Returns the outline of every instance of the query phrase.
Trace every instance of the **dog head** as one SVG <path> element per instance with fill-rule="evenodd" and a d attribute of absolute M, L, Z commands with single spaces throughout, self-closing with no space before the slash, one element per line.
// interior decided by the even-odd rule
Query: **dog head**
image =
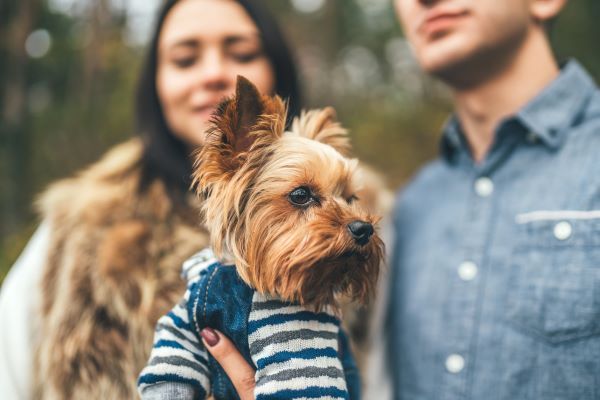
<path fill-rule="evenodd" d="M 215 113 L 206 143 L 197 153 L 193 177 L 196 190 L 204 198 L 203 212 L 213 248 L 218 257 L 235 263 L 241 278 L 258 291 L 319 309 L 328 305 L 335 305 L 337 295 L 347 295 L 355 300 L 366 301 L 375 284 L 383 251 L 383 244 L 373 229 L 377 219 L 366 211 L 356 194 L 360 189 L 358 161 L 349 157 L 350 147 L 346 132 L 335 120 L 335 112 L 330 108 L 303 113 L 294 123 L 291 131 L 285 131 L 286 107 L 281 98 L 260 95 L 253 84 L 239 76 L 235 96 L 221 104 Z"/>

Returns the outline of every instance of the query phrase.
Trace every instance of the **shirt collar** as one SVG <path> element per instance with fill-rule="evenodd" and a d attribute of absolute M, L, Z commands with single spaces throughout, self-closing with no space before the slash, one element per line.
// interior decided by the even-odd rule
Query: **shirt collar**
<path fill-rule="evenodd" d="M 533 134 L 539 137 L 543 143 L 554 149 L 560 147 L 564 142 L 569 129 L 575 124 L 595 90 L 596 86 L 593 80 L 578 62 L 573 60 L 566 63 L 558 77 L 535 98 L 518 113 L 516 118 Z"/>
<path fill-rule="evenodd" d="M 569 129 L 573 125 L 584 110 L 585 106 L 596 89 L 596 85 L 591 77 L 577 61 L 571 60 L 564 65 L 559 76 L 544 89 L 512 118 L 518 121 L 532 134 L 538 137 L 544 144 L 553 149 L 560 147 L 564 142 Z M 446 157 L 450 157 L 454 151 L 465 145 L 462 135 L 459 121 L 456 116 L 452 116 L 446 124 L 442 141 L 442 154 Z"/>
<path fill-rule="evenodd" d="M 441 142 L 440 149 L 441 153 L 447 161 L 451 161 L 453 155 L 457 153 L 457 150 L 467 146 L 463 146 L 463 142 L 464 142 L 459 120 L 455 114 L 452 114 L 444 124 L 443 135 Z"/>

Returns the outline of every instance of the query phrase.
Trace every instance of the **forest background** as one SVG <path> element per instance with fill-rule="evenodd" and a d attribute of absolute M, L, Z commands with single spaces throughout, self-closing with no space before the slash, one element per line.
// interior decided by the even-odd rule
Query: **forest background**
<path fill-rule="evenodd" d="M 39 223 L 33 204 L 36 197 L 51 181 L 70 175 L 99 157 L 104 151 L 134 135 L 132 119 L 134 87 L 159 0 L 0 0 L 0 283 Z M 382 172 L 391 188 L 400 188 L 419 167 L 436 155 L 440 131 L 451 110 L 448 93 L 444 87 L 421 74 L 396 21 L 391 0 L 257 0 L 266 2 L 278 18 L 291 44 L 300 67 L 306 107 L 335 106 L 341 120 L 350 130 L 356 155 Z M 571 0 L 554 27 L 552 43 L 559 59 L 577 58 L 598 81 L 600 72 L 600 0 Z"/>

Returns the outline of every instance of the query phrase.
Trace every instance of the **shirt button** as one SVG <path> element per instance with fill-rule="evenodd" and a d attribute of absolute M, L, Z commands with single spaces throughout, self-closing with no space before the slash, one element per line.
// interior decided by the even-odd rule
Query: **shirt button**
<path fill-rule="evenodd" d="M 487 197 L 491 195 L 493 193 L 494 187 L 493 183 L 491 179 L 487 177 L 481 177 L 481 178 L 476 179 L 474 189 L 475 187 L 475 192 L 481 197 Z"/>
<path fill-rule="evenodd" d="M 469 281 L 473 280 L 476 276 L 478 272 L 478 269 L 476 264 L 470 261 L 465 261 L 459 265 L 458 272 L 459 277 L 464 281 Z"/>
<path fill-rule="evenodd" d="M 557 223 L 554 227 L 554 235 L 557 239 L 562 241 L 567 239 L 571 236 L 572 232 L 572 227 L 570 223 L 566 221 L 564 221 Z"/>
<path fill-rule="evenodd" d="M 451 354 L 451 355 L 447 357 L 445 364 L 447 371 L 451 373 L 456 374 L 462 371 L 465 365 L 465 361 L 463 357 L 461 355 L 457 354 Z"/>

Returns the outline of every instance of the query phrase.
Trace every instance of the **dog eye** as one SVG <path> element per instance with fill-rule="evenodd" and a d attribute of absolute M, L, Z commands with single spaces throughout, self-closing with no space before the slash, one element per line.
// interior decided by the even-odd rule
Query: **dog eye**
<path fill-rule="evenodd" d="M 305 206 L 314 201 L 313 197 L 310 190 L 306 187 L 300 187 L 293 190 L 288 196 L 291 203 L 295 205 L 301 206 Z"/>
<path fill-rule="evenodd" d="M 354 195 L 352 195 L 346 199 L 346 200 L 348 204 L 352 204 L 353 202 L 358 200 L 358 197 L 357 196 L 353 194 Z"/>

